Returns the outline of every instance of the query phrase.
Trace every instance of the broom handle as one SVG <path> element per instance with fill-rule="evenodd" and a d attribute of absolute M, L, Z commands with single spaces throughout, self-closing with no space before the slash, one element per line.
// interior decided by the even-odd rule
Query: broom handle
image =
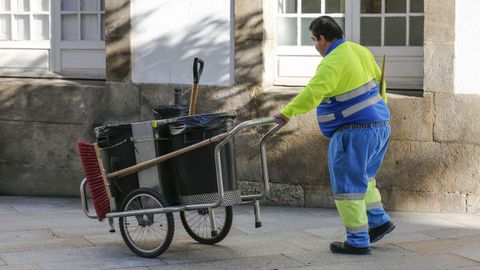
<path fill-rule="evenodd" d="M 193 115 L 195 114 L 195 110 L 197 98 L 198 88 L 199 81 L 203 70 L 204 65 L 204 61 L 201 59 L 196 57 L 194 60 L 193 67 L 193 84 L 191 97 L 190 102 L 189 111 L 189 115 Z"/>
<path fill-rule="evenodd" d="M 385 98 L 386 93 L 385 93 L 383 89 L 384 83 L 385 64 L 386 59 L 386 55 L 383 55 L 382 60 L 381 74 L 380 83 L 380 92 L 382 97 Z"/>
<path fill-rule="evenodd" d="M 222 140 L 226 138 L 229 132 L 226 132 L 205 140 L 175 151 L 161 156 L 150 160 L 148 160 L 130 167 L 125 168 L 115 172 L 111 173 L 106 176 L 108 178 L 118 177 L 122 177 L 142 170 L 153 166 L 158 164 L 164 161 L 182 154 L 196 149 Z"/>
<path fill-rule="evenodd" d="M 189 111 L 189 115 L 194 115 L 195 113 L 196 102 L 197 98 L 198 88 L 198 84 L 194 84 L 192 90 L 191 98 L 190 102 Z"/>

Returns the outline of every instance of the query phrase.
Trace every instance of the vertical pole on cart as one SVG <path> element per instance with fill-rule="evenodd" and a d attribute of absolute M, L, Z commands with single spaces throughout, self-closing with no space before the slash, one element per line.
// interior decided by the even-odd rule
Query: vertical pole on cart
<path fill-rule="evenodd" d="M 254 203 L 254 207 L 255 223 L 255 228 L 263 227 L 262 226 L 262 222 L 260 220 L 260 207 L 259 200 L 255 200 Z"/>
<path fill-rule="evenodd" d="M 114 223 L 114 219 L 112 218 L 108 218 L 109 226 L 109 231 L 110 233 L 114 233 L 115 231 Z"/>
<path fill-rule="evenodd" d="M 210 218 L 211 232 L 211 236 L 213 237 L 217 236 L 218 232 L 217 231 L 217 227 L 215 217 L 215 213 L 213 208 L 208 208 L 209 218 Z"/>
<path fill-rule="evenodd" d="M 191 98 L 190 97 L 189 115 L 193 115 L 195 114 L 195 110 L 198 91 L 198 84 L 203 70 L 204 62 L 202 59 L 196 57 L 194 60 L 193 67 L 193 84 Z"/>

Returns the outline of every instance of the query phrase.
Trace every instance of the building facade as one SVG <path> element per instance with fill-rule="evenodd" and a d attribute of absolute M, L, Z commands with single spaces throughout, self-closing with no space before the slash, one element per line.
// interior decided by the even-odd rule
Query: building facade
<path fill-rule="evenodd" d="M 312 19 L 323 14 L 333 16 L 344 27 L 346 38 L 369 46 L 379 62 L 383 54 L 387 55 L 386 74 L 392 121 L 392 138 L 386 158 L 377 178 L 386 208 L 394 210 L 469 213 L 480 213 L 480 124 L 476 119 L 480 98 L 480 76 L 476 76 L 480 61 L 478 30 L 480 3 L 474 0 L 381 0 L 365 1 L 343 0 L 285 0 L 281 1 L 211 0 L 156 1 L 142 0 L 88 1 L 80 0 L 2 0 L 0 7 L 0 51 L 4 57 L 0 62 L 0 122 L 0 195 L 78 196 L 78 186 L 83 177 L 75 146 L 76 139 L 94 140 L 93 127 L 107 123 L 148 121 L 153 118 L 151 106 L 173 103 L 173 89 L 177 83 L 183 86 L 182 102 L 188 103 L 192 81 L 192 62 L 194 57 L 205 59 L 205 70 L 201 77 L 197 113 L 236 111 L 240 120 L 271 116 L 290 100 L 309 79 L 321 59 L 315 52 L 305 30 Z M 326 156 L 328 140 L 319 133 L 313 112 L 293 119 L 269 145 L 271 193 L 267 201 L 274 204 L 314 207 L 333 207 Z M 261 171 L 255 143 L 260 131 L 251 131 L 237 137 L 237 169 L 241 187 L 246 190 L 258 189 Z"/>

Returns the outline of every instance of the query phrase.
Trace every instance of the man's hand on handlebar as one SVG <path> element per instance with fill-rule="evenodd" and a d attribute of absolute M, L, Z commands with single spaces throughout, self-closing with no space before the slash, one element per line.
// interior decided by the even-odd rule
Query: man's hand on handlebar
<path fill-rule="evenodd" d="M 289 118 L 280 113 L 277 113 L 272 116 L 276 119 L 277 119 L 277 123 L 283 126 L 284 126 L 289 123 Z"/>

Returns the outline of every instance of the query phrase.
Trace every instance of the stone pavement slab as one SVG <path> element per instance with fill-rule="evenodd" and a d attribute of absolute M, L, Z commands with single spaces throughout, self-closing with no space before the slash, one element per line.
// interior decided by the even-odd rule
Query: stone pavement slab
<path fill-rule="evenodd" d="M 67 270 L 96 269 L 148 269 L 153 266 L 166 265 L 166 263 L 159 259 L 146 259 L 138 257 L 127 256 L 107 257 L 103 257 L 97 256 L 97 258 L 87 257 L 81 260 L 77 260 L 54 262 L 48 262 L 38 263 L 42 270 L 62 270 L 69 269 Z"/>
<path fill-rule="evenodd" d="M 6 241 L 0 243 L 0 253 L 8 253 L 17 252 L 43 250 L 63 248 L 68 248 L 72 247 L 77 248 L 87 246 L 92 246 L 93 244 L 83 238 L 67 238 L 63 239 L 44 239 L 21 241 L 22 242 L 16 241 L 10 242 Z"/>
<path fill-rule="evenodd" d="M 294 260 L 283 255 L 268 255 L 262 256 L 247 257 L 232 259 L 209 261 L 197 263 L 192 263 L 178 264 L 162 266 L 150 267 L 150 269 L 155 270 L 188 270 L 192 269 L 199 270 L 226 269 L 233 270 L 256 269 L 278 269 L 287 267 L 292 268 L 296 268 L 303 267 L 303 264 Z"/>
<path fill-rule="evenodd" d="M 17 265 L 15 266 L 0 266 L 0 270 L 42 270 L 39 265 Z"/>
<path fill-rule="evenodd" d="M 429 254 L 450 252 L 461 247 L 462 248 L 476 248 L 480 242 L 480 234 L 474 237 L 464 237 L 456 238 L 440 239 L 430 240 L 412 241 L 400 243 L 395 243 L 395 245 L 409 251 L 414 252 L 418 254 Z"/>
<path fill-rule="evenodd" d="M 463 257 L 468 258 L 475 261 L 480 262 L 480 248 L 478 247 L 472 248 L 467 246 L 467 247 L 462 246 L 462 247 L 457 248 L 450 252 L 452 253 Z"/>
<path fill-rule="evenodd" d="M 89 269 L 122 269 L 141 270 L 164 269 L 168 270 L 183 269 L 371 269 L 480 269 L 480 216 L 474 215 L 390 212 L 397 227 L 394 232 L 372 246 L 373 255 L 359 256 L 332 254 L 329 249 L 330 242 L 344 240 L 345 234 L 341 220 L 334 209 L 279 207 L 262 207 L 262 228 L 254 228 L 253 207 L 246 205 L 234 207 L 233 226 L 228 236 L 221 242 L 215 245 L 202 245 L 190 238 L 179 221 L 178 213 L 174 214 L 176 220 L 174 240 L 168 250 L 158 258 L 148 259 L 136 256 L 125 245 L 118 230 L 113 234 L 109 233 L 107 223 L 85 218 L 78 198 L 45 198 L 0 196 L 0 270 Z"/>
<path fill-rule="evenodd" d="M 408 257 L 392 258 L 381 260 L 374 260 L 366 258 L 358 259 L 354 258 L 349 262 L 340 261 L 340 262 L 306 267 L 292 268 L 284 268 L 286 269 L 317 270 L 315 269 L 324 270 L 356 270 L 360 269 L 377 270 L 381 270 L 385 269 L 396 270 L 414 269 L 429 270 L 456 269 L 463 269 L 466 267 L 478 266 L 478 262 L 473 261 L 453 254 L 443 254 L 439 255 L 409 256 Z"/>
<path fill-rule="evenodd" d="M 286 256 L 307 265 L 325 265 L 341 263 L 362 262 L 388 260 L 392 260 L 401 257 L 415 256 L 416 254 L 391 245 L 376 245 L 372 247 L 372 255 L 364 256 L 357 256 L 332 254 L 329 249 L 329 245 L 330 241 L 324 241 L 322 246 L 318 247 L 317 249 L 300 252 L 291 252 L 284 254 Z"/>

